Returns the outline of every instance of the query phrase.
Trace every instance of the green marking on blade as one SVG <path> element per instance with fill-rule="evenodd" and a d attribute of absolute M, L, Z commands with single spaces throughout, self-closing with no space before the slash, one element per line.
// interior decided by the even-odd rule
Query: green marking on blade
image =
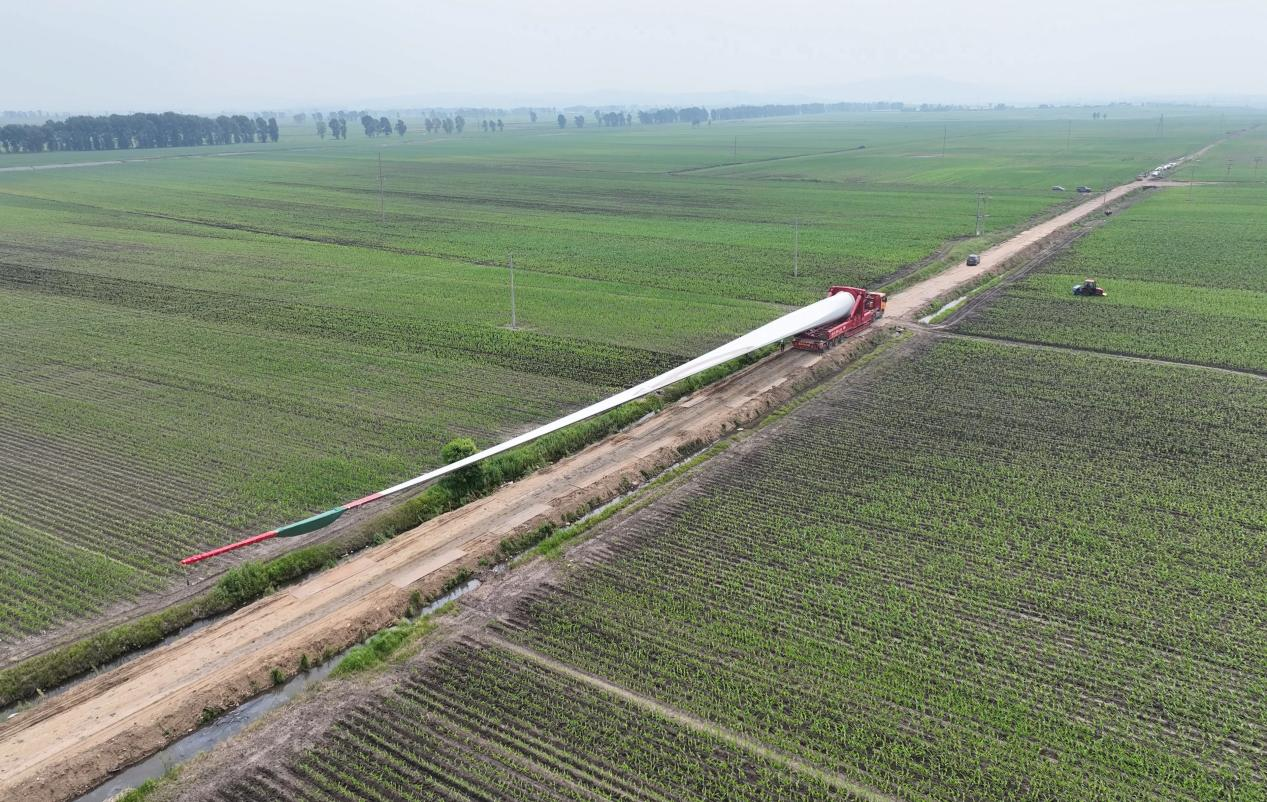
<path fill-rule="evenodd" d="M 277 537 L 289 537 L 308 533 L 327 526 L 341 516 L 345 511 L 345 507 L 338 507 L 327 511 L 288 525 L 281 527 L 277 530 Z"/>

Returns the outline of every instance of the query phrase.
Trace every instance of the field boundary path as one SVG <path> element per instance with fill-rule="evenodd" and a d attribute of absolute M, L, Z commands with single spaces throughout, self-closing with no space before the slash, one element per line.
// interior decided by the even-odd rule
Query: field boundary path
<path fill-rule="evenodd" d="M 927 326 L 917 324 L 913 327 L 938 338 L 963 340 L 1070 354 L 1092 355 L 1123 361 L 1212 372 L 1258 380 L 1267 380 L 1267 373 L 1247 369 L 1226 367 L 1214 364 L 1170 358 L 1152 357 L 1124 352 L 1100 349 L 1084 346 L 1064 345 L 982 334 L 968 334 L 942 329 L 939 325 Z"/>
<path fill-rule="evenodd" d="M 273 668 L 293 676 L 302 659 L 334 654 L 395 620 L 408 605 L 411 592 L 434 593 L 459 567 L 474 568 L 504 540 L 592 504 L 614 498 L 629 486 L 678 461 L 682 454 L 752 421 L 826 375 L 839 371 L 855 354 L 884 335 L 877 329 L 823 354 L 792 350 L 774 355 L 671 406 L 627 430 L 453 512 L 437 518 L 237 612 L 45 700 L 0 725 L 0 798 L 44 802 L 74 797 L 195 728 L 204 720 L 270 687 Z M 890 297 L 888 325 L 908 319 L 934 300 L 983 275 L 1115 199 L 1144 186 L 1165 186 L 1131 181 L 983 252 L 980 266 L 959 265 Z"/>
<path fill-rule="evenodd" d="M 799 773 L 870 802 L 901 802 L 900 798 L 889 795 L 837 773 L 818 767 L 799 758 L 754 739 L 638 693 L 525 646 L 490 633 L 484 633 L 477 638 L 479 642 L 513 653 L 530 662 L 628 702 L 708 736 L 714 736 L 744 751 L 779 764 L 789 770 Z"/>

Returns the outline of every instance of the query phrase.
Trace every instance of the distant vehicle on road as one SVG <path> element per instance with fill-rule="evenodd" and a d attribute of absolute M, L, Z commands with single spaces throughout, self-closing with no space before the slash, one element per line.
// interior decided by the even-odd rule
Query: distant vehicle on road
<path fill-rule="evenodd" d="M 1051 191 L 1062 192 L 1066 191 L 1065 187 L 1059 185 L 1051 186 Z"/>
<path fill-rule="evenodd" d="M 966 264 L 969 266 L 976 266 L 980 264 L 980 256 L 977 254 L 970 254 L 967 258 Z"/>
<path fill-rule="evenodd" d="M 1084 194 L 1093 192 L 1089 186 L 1081 185 L 1076 188 L 1076 192 Z"/>

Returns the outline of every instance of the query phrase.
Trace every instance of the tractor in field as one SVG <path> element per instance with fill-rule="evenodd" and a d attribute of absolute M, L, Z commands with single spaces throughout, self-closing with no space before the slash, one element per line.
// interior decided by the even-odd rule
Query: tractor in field
<path fill-rule="evenodd" d="M 870 292 L 864 289 L 844 286 L 831 286 L 829 290 L 828 297 L 841 293 L 850 293 L 854 299 L 848 313 L 836 320 L 828 322 L 798 334 L 793 340 L 794 349 L 820 352 L 825 351 L 846 338 L 864 329 L 883 316 L 887 301 L 887 294 L 879 292 Z"/>
<path fill-rule="evenodd" d="M 1073 285 L 1073 295 L 1087 297 L 1098 296 L 1100 297 L 1107 296 L 1107 292 L 1103 288 L 1098 286 L 1096 280 L 1091 278 L 1087 278 L 1080 284 Z"/>

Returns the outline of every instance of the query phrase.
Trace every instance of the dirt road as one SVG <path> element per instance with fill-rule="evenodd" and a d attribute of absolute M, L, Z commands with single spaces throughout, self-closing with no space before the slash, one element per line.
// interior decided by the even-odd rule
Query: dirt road
<path fill-rule="evenodd" d="M 481 557 L 491 555 L 501 540 L 579 509 L 592 500 L 613 498 L 626 486 L 675 463 L 693 442 L 711 441 L 758 416 L 849 360 L 849 353 L 882 336 L 878 333 L 822 355 L 790 350 L 767 359 L 676 404 L 620 434 L 447 515 L 438 518 L 290 588 L 259 601 L 207 627 L 47 699 L 0 726 L 0 799 L 61 800 L 95 786 L 117 771 L 196 727 L 203 712 L 229 708 L 272 684 L 271 669 L 294 675 L 304 654 L 313 661 L 351 645 L 402 614 L 412 592 L 433 593 L 459 566 L 474 567 Z"/>
<path fill-rule="evenodd" d="M 679 460 L 681 449 L 699 441 L 710 441 L 758 416 L 825 374 L 837 371 L 858 350 L 886 335 L 874 330 L 823 355 L 794 351 L 777 354 L 676 404 L 620 434 L 450 514 L 444 515 L 293 587 L 256 602 L 234 614 L 46 700 L 0 726 L 0 799 L 63 800 L 94 786 L 197 726 L 201 716 L 235 705 L 271 684 L 270 671 L 275 667 L 288 677 L 297 671 L 302 655 L 312 660 L 336 652 L 392 621 L 406 608 L 411 591 L 431 594 L 460 566 L 472 567 L 503 539 L 574 511 L 591 501 L 617 496 L 625 482 L 634 482 Z M 981 266 L 961 265 L 893 296 L 888 303 L 891 317 L 912 315 L 938 297 L 1085 215 L 1095 213 L 1102 201 L 1097 197 L 986 252 Z M 1135 182 L 1108 192 L 1112 200 L 1142 185 Z"/>
<path fill-rule="evenodd" d="M 1018 256 L 1074 223 L 1090 215 L 1102 213 L 1103 209 L 1131 192 L 1148 187 L 1162 187 L 1184 185 L 1165 181 L 1137 181 L 1108 190 L 1063 213 L 1036 225 L 1005 241 L 982 252 L 979 266 L 970 266 L 963 262 L 893 296 L 889 299 L 886 312 L 888 316 L 909 320 L 925 309 L 931 303 L 984 274 L 997 269 L 1001 264 Z"/>

